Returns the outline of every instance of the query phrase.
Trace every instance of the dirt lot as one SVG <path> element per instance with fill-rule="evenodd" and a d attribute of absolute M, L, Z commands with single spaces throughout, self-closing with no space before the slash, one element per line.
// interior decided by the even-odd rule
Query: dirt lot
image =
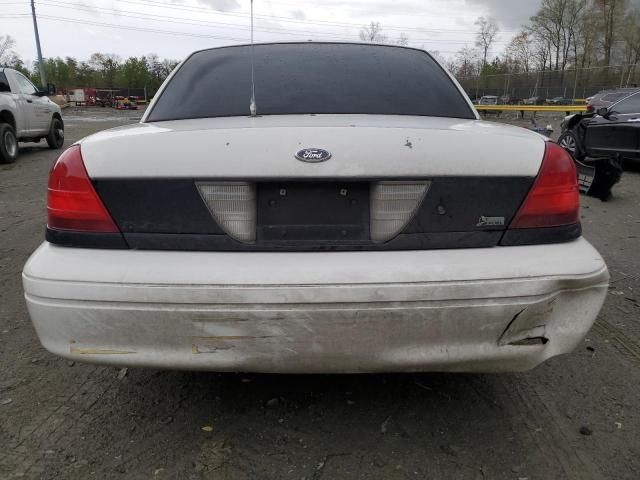
<path fill-rule="evenodd" d="M 463 479 L 640 478 L 640 173 L 627 171 L 609 203 L 583 197 L 584 234 L 601 251 L 611 270 L 612 282 L 606 305 L 592 332 L 574 354 L 554 359 L 528 373 L 503 375 L 459 375 L 429 374 L 354 376 L 291 376 L 212 374 L 97 367 L 58 359 L 41 348 L 31 325 L 22 296 L 20 273 L 28 256 L 43 239 L 45 186 L 48 170 L 57 153 L 39 145 L 22 147 L 18 163 L 0 168 L 0 479 L 24 478 L 43 479 L 169 479 L 220 479 L 459 478 Z M 96 109 L 92 113 L 66 112 L 68 143 L 98 130 L 135 121 L 139 113 Z"/>

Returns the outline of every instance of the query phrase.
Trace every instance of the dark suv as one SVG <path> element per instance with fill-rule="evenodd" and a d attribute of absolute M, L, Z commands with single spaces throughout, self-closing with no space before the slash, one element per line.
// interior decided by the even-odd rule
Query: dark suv
<path fill-rule="evenodd" d="M 587 111 L 590 113 L 594 113 L 600 108 L 605 107 L 609 107 L 615 103 L 633 94 L 640 91 L 638 88 L 620 88 L 618 89 L 606 90 L 599 92 L 595 95 L 587 99 Z"/>
<path fill-rule="evenodd" d="M 601 106 L 595 112 L 570 116 L 562 123 L 562 133 L 558 140 L 559 144 L 569 151 L 579 160 L 585 157 L 619 156 L 623 158 L 640 159 L 640 89 L 634 93 L 628 94 L 610 106 Z"/>
<path fill-rule="evenodd" d="M 562 124 L 562 132 L 558 140 L 559 144 L 572 154 L 577 165 L 581 190 L 590 195 L 596 196 L 604 200 L 608 199 L 611 193 L 611 189 L 621 178 L 623 160 L 640 160 L 640 91 L 635 91 L 608 107 L 604 106 L 600 107 L 594 112 L 569 116 Z"/>

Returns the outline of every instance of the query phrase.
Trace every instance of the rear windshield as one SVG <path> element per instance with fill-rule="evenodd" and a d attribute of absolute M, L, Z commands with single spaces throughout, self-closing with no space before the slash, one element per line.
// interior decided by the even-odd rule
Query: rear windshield
<path fill-rule="evenodd" d="M 255 45 L 255 92 L 258 115 L 301 114 L 377 114 L 435 116 L 474 119 L 474 115 L 463 96 L 442 68 L 425 52 L 406 48 L 361 44 L 339 44 L 302 43 Z M 167 120 L 248 115 L 251 93 L 250 46 L 236 46 L 200 51 L 189 57 L 172 78 L 148 116 L 147 121 L 162 121 Z"/>

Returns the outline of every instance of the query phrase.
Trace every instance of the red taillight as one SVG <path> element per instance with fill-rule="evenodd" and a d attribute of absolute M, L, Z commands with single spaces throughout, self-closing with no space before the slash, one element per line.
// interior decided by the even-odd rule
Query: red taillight
<path fill-rule="evenodd" d="M 579 220 L 579 194 L 575 164 L 568 153 L 561 147 L 555 143 L 547 142 L 543 162 L 537 177 L 525 200 L 515 216 L 509 228 L 516 229 L 550 227 L 577 224 Z"/>
<path fill-rule="evenodd" d="M 80 146 L 76 145 L 66 150 L 55 162 L 50 172 L 48 186 L 47 211 L 48 215 L 47 226 L 51 229 L 101 233 L 110 233 L 119 231 L 94 189 L 89 178 L 82 159 Z"/>

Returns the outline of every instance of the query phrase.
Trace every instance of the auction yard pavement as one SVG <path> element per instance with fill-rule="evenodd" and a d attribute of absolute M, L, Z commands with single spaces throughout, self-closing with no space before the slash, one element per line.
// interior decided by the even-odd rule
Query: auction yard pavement
<path fill-rule="evenodd" d="M 45 144 L 22 146 L 18 163 L 0 166 L 0 479 L 86 479 L 90 478 L 163 479 L 313 479 L 362 478 L 385 479 L 428 478 L 501 479 L 599 478 L 640 479 L 640 167 L 625 173 L 610 202 L 581 197 L 583 232 L 607 261 L 612 279 L 606 303 L 592 331 L 573 354 L 556 358 L 527 373 L 492 375 L 428 374 L 331 376 L 254 375 L 175 372 L 90 366 L 54 357 L 40 346 L 25 309 L 20 273 L 29 254 L 44 240 L 45 194 L 48 170 L 59 152 L 47 149 Z M 137 121 L 142 113 L 95 108 L 65 110 L 67 145 L 95 131 Z"/>

